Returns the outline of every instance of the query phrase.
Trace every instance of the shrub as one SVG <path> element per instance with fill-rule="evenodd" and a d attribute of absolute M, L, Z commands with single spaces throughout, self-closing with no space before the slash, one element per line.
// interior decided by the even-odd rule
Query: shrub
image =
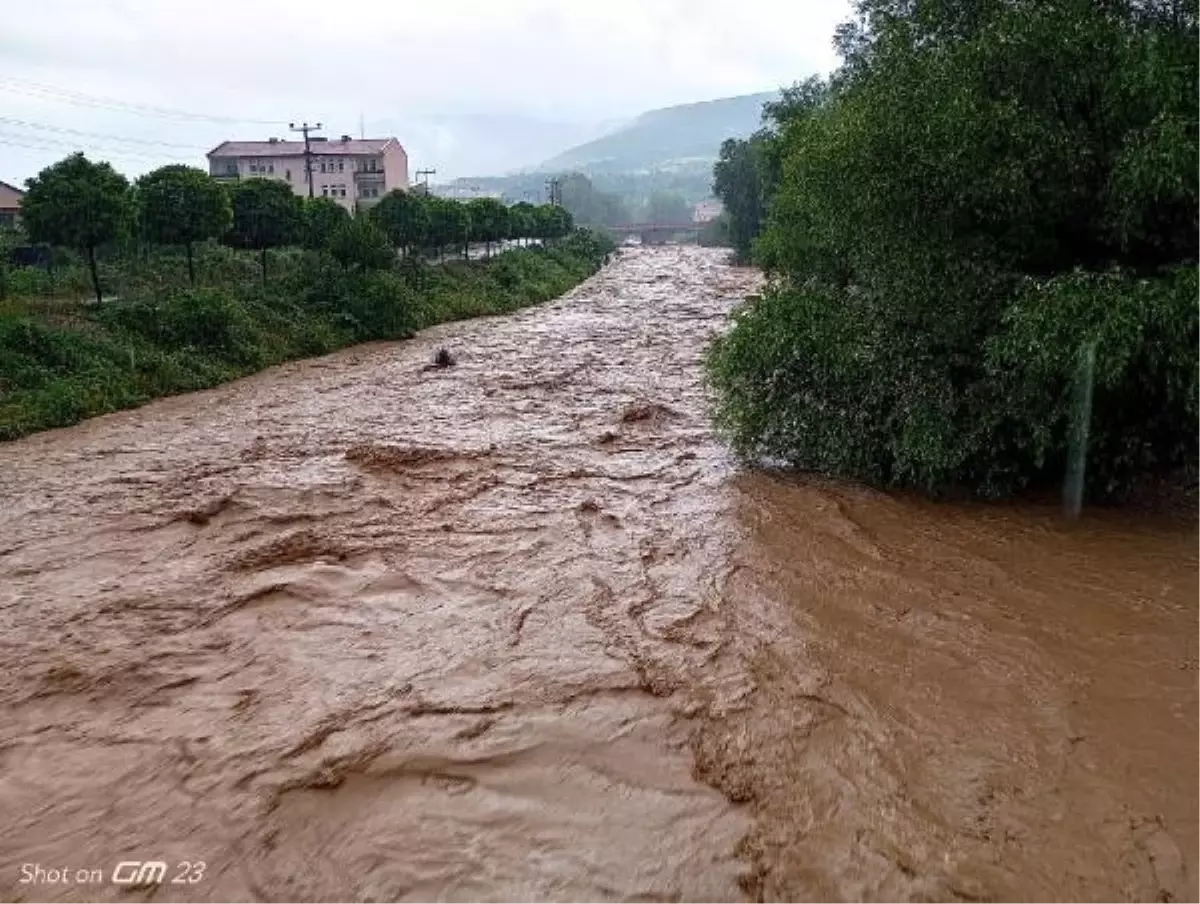
<path fill-rule="evenodd" d="M 720 397 L 717 417 L 738 451 L 885 485 L 911 486 L 933 493 L 962 488 L 993 496 L 1062 477 L 1080 348 L 1093 344 L 1097 354 L 1087 470 L 1092 496 L 1119 496 L 1140 475 L 1169 470 L 1196 458 L 1196 248 L 1200 239 L 1195 140 L 1197 76 L 1195 5 L 1051 3 L 897 4 L 889 0 L 857 0 L 856 19 L 837 32 L 845 63 L 830 81 L 799 84 L 766 109 L 767 127 L 749 142 L 727 144 L 716 172 L 739 250 L 750 246 L 774 282 L 762 299 L 744 309 L 710 356 L 710 374 Z"/>

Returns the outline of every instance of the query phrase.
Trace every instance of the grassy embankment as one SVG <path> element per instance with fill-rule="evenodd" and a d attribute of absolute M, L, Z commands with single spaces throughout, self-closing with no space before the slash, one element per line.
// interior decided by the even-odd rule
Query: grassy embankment
<path fill-rule="evenodd" d="M 165 251 L 117 264 L 105 276 L 117 297 L 100 305 L 76 301 L 86 276 L 70 268 L 57 274 L 52 285 L 44 272 L 24 268 L 7 271 L 0 309 L 0 440 L 10 440 L 41 430 L 74 424 L 88 417 L 137 406 L 155 398 L 207 388 L 288 360 L 319 355 L 363 341 L 401 339 L 435 323 L 508 312 L 558 297 L 598 269 L 612 245 L 593 233 L 578 232 L 546 248 L 516 249 L 483 261 L 449 261 L 437 267 L 414 259 L 377 272 L 346 271 L 324 255 L 291 249 L 271 254 L 269 281 L 261 283 L 256 255 L 211 244 L 198 249 L 198 286 L 187 289 L 184 256 Z"/>

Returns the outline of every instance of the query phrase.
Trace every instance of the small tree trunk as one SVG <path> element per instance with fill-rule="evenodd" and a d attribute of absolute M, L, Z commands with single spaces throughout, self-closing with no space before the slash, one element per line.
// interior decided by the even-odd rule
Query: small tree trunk
<path fill-rule="evenodd" d="M 95 250 L 94 246 L 88 246 L 87 251 L 90 272 L 96 297 L 97 304 L 102 304 L 102 294 L 95 254 Z"/>
<path fill-rule="evenodd" d="M 267 281 L 267 248 L 263 247 L 260 252 L 260 256 L 262 279 L 263 284 L 265 285 Z"/>
<path fill-rule="evenodd" d="M 195 287 L 195 276 L 193 258 L 193 246 L 191 242 L 187 242 L 186 245 L 188 272 L 190 286 Z"/>

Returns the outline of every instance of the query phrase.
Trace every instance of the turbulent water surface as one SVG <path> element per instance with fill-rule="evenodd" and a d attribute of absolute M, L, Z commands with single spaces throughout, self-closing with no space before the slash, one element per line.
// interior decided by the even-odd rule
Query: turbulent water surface
<path fill-rule="evenodd" d="M 1197 899 L 1197 538 L 1195 525 L 1112 512 L 1067 525 L 1053 509 L 937 505 L 836 484 L 739 471 L 712 434 L 699 365 L 706 343 L 757 279 L 708 250 L 670 247 L 631 251 L 564 299 L 516 315 L 439 327 L 408 343 L 367 346 L 0 446 L 0 898 L 12 900 L 627 899 Z M 163 861 L 164 882 L 137 888 L 111 881 L 120 861 Z M 439 345 L 456 353 L 458 367 L 426 368 Z"/>

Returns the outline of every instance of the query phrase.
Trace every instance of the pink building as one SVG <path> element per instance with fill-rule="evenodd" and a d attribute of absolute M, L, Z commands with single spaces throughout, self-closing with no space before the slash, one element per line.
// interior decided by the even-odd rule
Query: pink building
<path fill-rule="evenodd" d="M 20 204 L 25 192 L 13 185 L 0 181 L 0 228 L 9 228 L 14 227 L 18 224 L 20 217 Z"/>
<path fill-rule="evenodd" d="M 351 211 L 373 204 L 386 193 L 397 188 L 408 190 L 408 160 L 405 150 L 396 138 L 358 139 L 343 134 L 340 139 L 310 138 L 311 184 L 312 194 L 317 197 L 329 197 Z M 210 175 L 219 180 L 254 178 L 278 179 L 288 183 L 298 195 L 309 196 L 309 175 L 305 169 L 305 142 L 272 138 L 266 141 L 227 141 L 208 153 Z"/>

